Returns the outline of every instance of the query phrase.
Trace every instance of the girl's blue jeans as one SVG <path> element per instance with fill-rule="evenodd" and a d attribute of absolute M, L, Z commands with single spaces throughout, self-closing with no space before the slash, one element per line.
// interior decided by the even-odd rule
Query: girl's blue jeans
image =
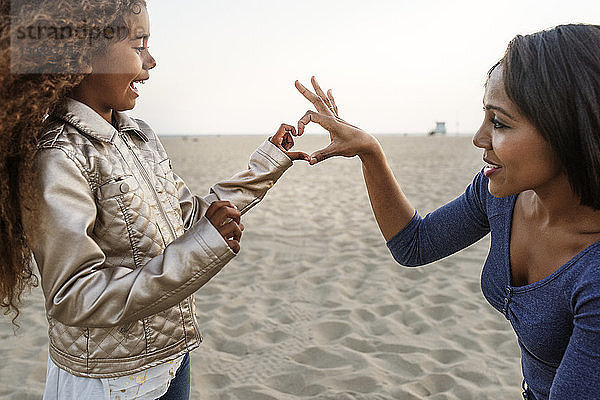
<path fill-rule="evenodd" d="M 168 391 L 157 400 L 189 400 L 190 392 L 190 358 L 189 353 L 186 353 L 182 362 L 170 384 Z"/>
<path fill-rule="evenodd" d="M 525 381 L 526 380 L 523 380 L 522 385 L 523 390 L 522 395 L 524 400 L 536 400 L 533 394 L 529 389 Z"/>

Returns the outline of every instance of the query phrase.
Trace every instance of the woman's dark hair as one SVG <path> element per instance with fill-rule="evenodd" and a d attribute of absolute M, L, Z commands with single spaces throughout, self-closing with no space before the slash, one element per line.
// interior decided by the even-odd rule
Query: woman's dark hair
<path fill-rule="evenodd" d="M 127 27 L 128 15 L 140 13 L 146 5 L 144 0 L 0 0 L 0 97 L 2 101 L 0 109 L 0 309 L 6 314 L 14 314 L 13 324 L 19 314 L 19 307 L 23 293 L 28 289 L 37 285 L 37 279 L 33 271 L 33 259 L 21 221 L 21 209 L 30 192 L 31 180 L 30 172 L 38 134 L 48 110 L 82 80 L 89 71 L 92 58 L 104 52 L 112 42 L 125 39 L 129 32 L 118 27 Z"/>
<path fill-rule="evenodd" d="M 600 25 L 571 24 L 558 26 L 552 29 L 524 36 L 518 35 L 509 44 L 502 60 L 491 69 L 489 75 L 497 65 L 502 65 L 505 91 L 510 99 L 550 145 L 556 153 L 574 191 L 579 197 L 582 205 L 600 209 Z"/>

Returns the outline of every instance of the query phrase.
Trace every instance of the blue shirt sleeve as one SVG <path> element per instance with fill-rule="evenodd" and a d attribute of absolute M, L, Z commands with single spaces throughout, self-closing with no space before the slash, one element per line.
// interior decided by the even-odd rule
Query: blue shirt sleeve
<path fill-rule="evenodd" d="M 490 230 L 486 209 L 486 205 L 490 195 L 487 188 L 488 179 L 480 172 L 462 195 L 456 199 L 423 217 L 416 213 L 408 225 L 388 241 L 387 245 L 396 261 L 405 266 L 417 266 L 427 264 L 452 254 L 474 243 L 487 234 Z"/>
<path fill-rule="evenodd" d="M 573 330 L 568 345 L 561 362 L 556 372 L 550 391 L 550 399 L 600 399 L 600 266 L 600 262 L 587 266 L 587 272 L 580 275 L 577 285 L 571 294 L 570 301 L 573 313 Z"/>

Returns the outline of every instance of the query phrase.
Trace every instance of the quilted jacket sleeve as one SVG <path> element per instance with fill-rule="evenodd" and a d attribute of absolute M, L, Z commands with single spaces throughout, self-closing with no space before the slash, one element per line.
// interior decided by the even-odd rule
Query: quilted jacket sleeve
<path fill-rule="evenodd" d="M 58 321 L 71 326 L 106 327 L 119 325 L 146 317 L 179 303 L 196 291 L 217 273 L 234 255 L 218 232 L 206 218 L 199 216 L 186 232 L 167 246 L 163 253 L 149 260 L 146 264 L 133 270 L 130 265 L 105 267 L 106 256 L 92 235 L 97 215 L 95 199 L 85 169 L 68 152 L 55 147 L 41 149 L 36 156 L 35 172 L 36 180 L 31 198 L 23 208 L 24 226 L 41 275 L 42 288 L 45 296 L 47 313 Z"/>
<path fill-rule="evenodd" d="M 243 214 L 262 200 L 267 192 L 293 163 L 288 156 L 268 140 L 263 143 L 251 156 L 248 168 L 213 186 L 209 195 L 203 198 L 192 194 L 181 178 L 175 176 L 183 215 L 184 225 L 186 230 L 195 224 L 204 214 L 211 203 L 218 200 L 230 200 Z"/>

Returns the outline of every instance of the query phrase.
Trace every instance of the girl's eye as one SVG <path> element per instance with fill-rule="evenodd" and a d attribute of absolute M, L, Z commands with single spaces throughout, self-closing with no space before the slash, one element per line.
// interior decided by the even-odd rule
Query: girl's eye
<path fill-rule="evenodd" d="M 141 47 L 134 47 L 134 48 L 137 52 L 141 54 L 143 51 L 147 49 L 147 47 L 143 47 L 143 46 Z"/>

